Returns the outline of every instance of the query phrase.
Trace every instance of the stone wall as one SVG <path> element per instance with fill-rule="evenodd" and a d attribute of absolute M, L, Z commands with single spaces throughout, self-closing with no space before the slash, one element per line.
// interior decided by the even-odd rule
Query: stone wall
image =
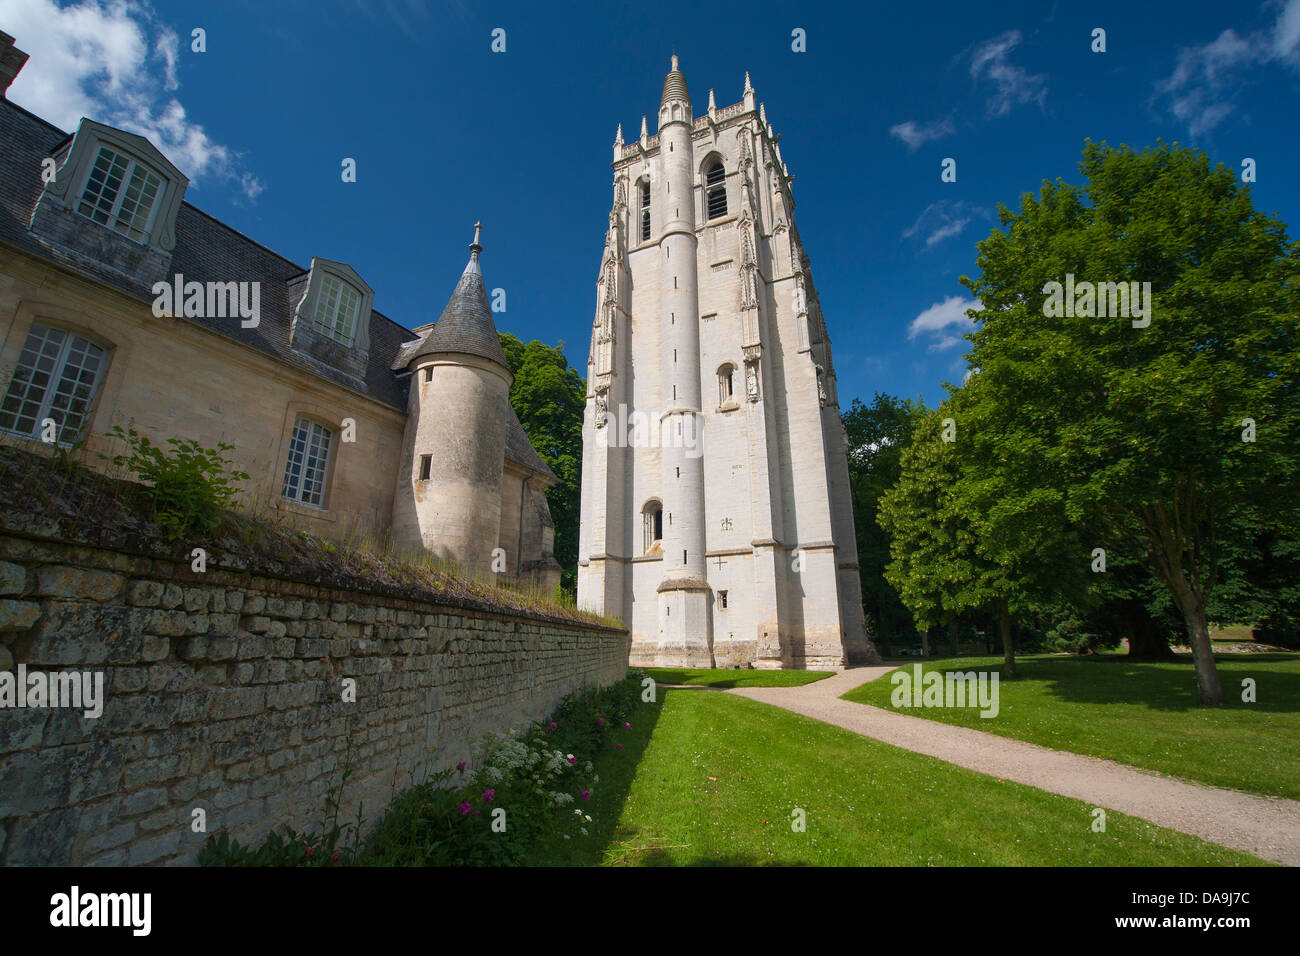
<path fill-rule="evenodd" d="M 225 825 L 240 842 L 254 841 L 284 823 L 303 828 L 320 820 L 326 794 L 350 756 L 353 773 L 343 793 L 343 819 L 352 818 L 358 804 L 372 824 L 395 791 L 409 785 L 429 757 L 436 768 L 473 758 L 471 747 L 485 733 L 517 728 L 546 715 L 563 696 L 579 687 L 611 684 L 626 672 L 630 640 L 624 630 L 524 613 L 502 613 L 489 607 L 408 599 L 361 587 L 339 588 L 218 565 L 198 574 L 181 558 L 73 543 L 30 532 L 0 532 L 0 671 L 96 671 L 104 677 L 103 715 L 86 719 L 79 708 L 0 708 L 0 864 L 131 865 L 192 862 L 207 834 L 193 832 L 194 809 L 204 809 L 208 833 Z M 355 679 L 355 703 L 343 702 L 344 679 Z"/>

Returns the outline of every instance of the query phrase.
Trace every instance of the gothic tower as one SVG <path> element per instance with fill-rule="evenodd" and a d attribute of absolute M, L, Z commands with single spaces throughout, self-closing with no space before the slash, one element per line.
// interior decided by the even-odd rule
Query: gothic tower
<path fill-rule="evenodd" d="M 695 118 L 687 85 L 675 55 L 663 87 L 656 135 L 650 136 L 643 117 L 639 139 L 624 144 L 621 124 L 614 145 L 613 201 L 600 271 L 588 369 L 577 599 L 582 607 L 621 617 L 632 632 L 632 663 L 671 666 L 834 668 L 877 658 L 864 629 L 843 425 L 839 416 L 830 347 L 808 261 L 794 224 L 791 182 L 775 134 L 747 76 L 741 102 L 718 110 L 711 90 L 706 113 Z"/>
<path fill-rule="evenodd" d="M 396 479 L 392 534 L 399 547 L 427 549 L 482 574 L 490 570 L 493 549 L 497 547 L 501 524 L 503 474 L 510 410 L 509 393 L 513 378 L 492 319 L 479 262 L 481 224 L 476 225 L 468 263 L 436 325 L 414 330 L 423 337 L 415 348 L 399 357 L 411 374 L 403 452 Z"/>

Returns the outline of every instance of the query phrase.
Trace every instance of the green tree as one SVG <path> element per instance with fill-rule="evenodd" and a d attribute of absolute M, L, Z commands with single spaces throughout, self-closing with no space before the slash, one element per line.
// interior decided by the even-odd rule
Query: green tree
<path fill-rule="evenodd" d="M 913 430 L 928 411 L 920 400 L 902 399 L 877 392 L 870 406 L 855 398 L 843 419 L 848 439 L 848 465 L 851 497 L 854 511 L 864 610 L 877 644 L 906 640 L 913 627 L 910 614 L 884 576 L 885 567 L 890 562 L 890 536 L 880 525 L 877 514 L 880 498 L 899 480 L 901 455 L 911 441 Z"/>
<path fill-rule="evenodd" d="M 1216 705 L 1222 701 L 1206 620 L 1216 595 L 1249 592 L 1248 559 L 1259 522 L 1294 527 L 1300 495 L 1300 247 L 1288 241 L 1283 223 L 1254 209 L 1248 189 L 1223 165 L 1211 166 L 1205 154 L 1164 144 L 1139 152 L 1089 143 L 1079 166 L 1087 184 L 1044 183 L 1038 196 L 1023 195 L 1019 212 L 999 208 L 1001 227 L 978 245 L 980 277 L 961 280 L 980 299 L 969 359 L 985 385 L 982 422 L 985 445 L 1041 455 L 1043 488 L 1061 496 L 1067 515 L 1096 546 L 1142 557 L 1164 585 L 1183 617 L 1193 651 L 1199 702 Z M 1150 283 L 1149 326 L 1128 317 L 1063 316 L 1053 307 L 1047 282 L 1065 282 L 1070 274 L 1077 283 Z"/>
<path fill-rule="evenodd" d="M 555 555 L 562 567 L 562 585 L 571 591 L 575 588 L 580 498 L 582 440 L 582 424 L 586 398 L 585 382 L 567 362 L 561 343 L 553 348 L 535 340 L 525 344 L 509 333 L 499 333 L 500 341 L 514 376 L 510 394 L 511 403 L 535 449 L 559 479 L 558 483 L 547 490 L 547 500 L 555 526 Z"/>

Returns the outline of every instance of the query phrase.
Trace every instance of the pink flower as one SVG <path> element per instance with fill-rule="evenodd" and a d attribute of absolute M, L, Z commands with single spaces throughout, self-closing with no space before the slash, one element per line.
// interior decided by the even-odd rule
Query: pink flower
<path fill-rule="evenodd" d="M 630 722 L 625 722 L 625 729 L 630 729 L 630 726 L 631 728 Z"/>
<path fill-rule="evenodd" d="M 458 763 L 456 768 L 458 772 L 463 773 L 466 768 L 466 761 L 462 761 Z"/>
<path fill-rule="evenodd" d="M 603 717 L 599 717 L 597 723 L 598 721 L 598 725 L 602 726 L 606 723 Z"/>
<path fill-rule="evenodd" d="M 557 728 L 557 724 L 555 722 L 551 722 L 549 725 L 549 729 L 551 730 L 555 730 Z"/>
<path fill-rule="evenodd" d="M 590 796 L 590 790 L 582 790 L 581 793 L 581 799 L 585 801 L 589 800 Z"/>
<path fill-rule="evenodd" d="M 573 756 L 568 756 L 568 763 L 571 765 L 576 765 L 577 758 Z"/>
<path fill-rule="evenodd" d="M 459 804 L 459 808 L 462 815 L 468 815 L 472 809 L 472 804 L 467 801 L 465 801 Z"/>
<path fill-rule="evenodd" d="M 338 865 L 342 854 L 342 850 L 336 850 L 331 856 L 331 865 Z"/>
<path fill-rule="evenodd" d="M 618 750 L 622 750 L 623 749 L 623 745 L 619 742 L 616 746 Z"/>
<path fill-rule="evenodd" d="M 494 788 L 490 788 L 481 793 L 481 799 L 487 802 L 492 802 L 495 792 Z"/>

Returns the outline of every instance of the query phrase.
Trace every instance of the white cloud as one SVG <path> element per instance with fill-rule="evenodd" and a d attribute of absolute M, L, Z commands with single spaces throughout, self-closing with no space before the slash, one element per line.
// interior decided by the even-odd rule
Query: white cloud
<path fill-rule="evenodd" d="M 981 210 L 963 201 L 940 200 L 926 207 L 911 227 L 904 231 L 903 238 L 924 237 L 924 247 L 927 251 L 947 239 L 960 234 L 977 214 L 983 214 Z"/>
<path fill-rule="evenodd" d="M 908 340 L 914 340 L 923 335 L 930 339 L 929 351 L 941 351 L 960 344 L 965 340 L 961 337 L 975 326 L 972 320 L 965 314 L 966 310 L 977 307 L 976 300 L 960 296 L 952 296 L 929 307 L 916 316 L 908 326 Z"/>
<path fill-rule="evenodd" d="M 1273 62 L 1283 62 L 1300 69 L 1300 0 L 1285 0 L 1273 25 L 1243 35 L 1230 28 L 1223 31 L 1210 43 L 1181 49 L 1173 73 L 1156 84 L 1156 100 L 1165 99 L 1170 113 L 1187 127 L 1193 137 L 1211 132 L 1236 109 L 1235 94 L 1245 82 L 1244 75 L 1250 68 Z"/>
<path fill-rule="evenodd" d="M 969 203 L 964 203 L 959 200 L 940 199 L 938 203 L 931 203 L 904 232 L 901 237 L 907 239 L 923 235 L 927 250 L 961 233 L 971 222 L 972 210 Z"/>
<path fill-rule="evenodd" d="M 1022 38 L 1019 30 L 1011 30 L 978 45 L 971 56 L 970 75 L 977 81 L 989 81 L 996 87 L 987 104 L 989 114 L 996 117 L 1004 115 L 1017 105 L 1034 102 L 1043 107 L 1048 90 L 1045 84 L 1045 76 L 1030 74 L 1022 67 L 1011 64 L 1008 60 L 1010 52 L 1020 44 Z"/>
<path fill-rule="evenodd" d="M 907 145 L 910 151 L 914 152 L 927 142 L 937 140 L 953 134 L 955 130 L 952 118 L 947 118 L 942 120 L 929 123 L 920 123 L 910 120 L 890 127 L 890 135 L 899 139 Z"/>
<path fill-rule="evenodd" d="M 136 0 L 84 0 L 79 5 L 60 7 L 52 0 L 0 0 L 0 23 L 30 57 L 9 90 L 9 99 L 67 131 L 74 131 L 83 116 L 148 137 L 192 182 L 226 180 L 252 200 L 265 188 L 256 177 L 241 168 L 238 154 L 211 139 L 201 125 L 189 119 L 179 99 L 166 95 L 179 88 L 177 69 L 181 45 L 175 31 L 158 25 L 150 6 Z"/>

